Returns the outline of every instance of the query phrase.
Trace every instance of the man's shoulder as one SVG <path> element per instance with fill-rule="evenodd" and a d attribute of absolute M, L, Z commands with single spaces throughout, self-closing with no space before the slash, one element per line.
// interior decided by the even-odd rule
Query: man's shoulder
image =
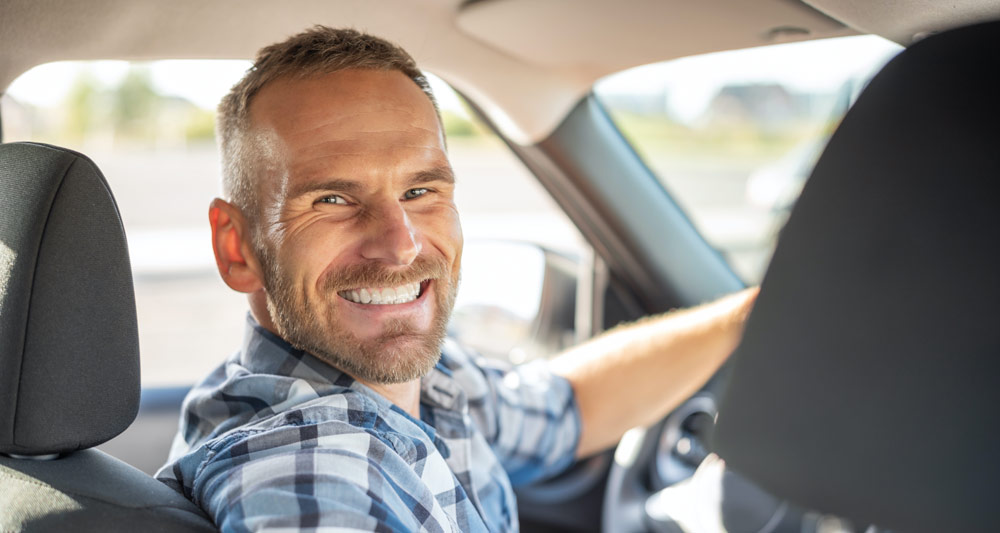
<path fill-rule="evenodd" d="M 321 447 L 365 454 L 377 440 L 391 447 L 394 443 L 385 437 L 386 425 L 376 410 L 370 408 L 364 395 L 348 390 L 339 393 L 327 395 L 266 416 L 261 416 L 206 440 L 202 445 L 212 455 L 225 451 L 237 454 L 248 454 L 252 451 L 262 452 L 254 455 L 262 455 L 269 450 L 283 451 Z"/>
<path fill-rule="evenodd" d="M 342 455 L 364 457 L 375 448 L 395 448 L 395 441 L 386 435 L 387 424 L 382 420 L 374 403 L 362 393 L 346 388 L 310 398 L 306 392 L 290 393 L 285 403 L 267 404 L 258 398 L 227 394 L 224 388 L 218 388 L 192 401 L 186 410 L 180 436 L 184 442 L 176 443 L 168 464 L 157 474 L 157 478 L 181 478 L 176 481 L 185 486 L 185 494 L 190 496 L 195 479 L 211 472 L 203 470 L 229 469 L 234 465 L 303 450 L 322 448 L 337 451 Z M 221 413 L 227 408 L 232 410 L 227 418 Z"/>
<path fill-rule="evenodd" d="M 283 403 L 272 405 L 255 413 L 254 417 L 248 420 L 241 426 L 244 430 L 258 432 L 287 427 L 297 427 L 309 425 L 326 424 L 348 431 L 352 428 L 362 431 L 375 428 L 380 409 L 372 399 L 356 390 L 344 388 L 334 391 L 327 391 L 322 394 L 311 397 L 291 397 Z"/>
<path fill-rule="evenodd" d="M 322 380 L 314 380 L 297 377 L 255 373 L 240 365 L 238 357 L 232 357 L 204 381 L 192 389 L 185 400 L 182 411 L 179 432 L 169 455 L 172 461 L 201 449 L 211 451 L 253 435 L 326 423 L 326 431 L 359 432 L 374 427 L 377 408 L 373 401 L 349 387 Z"/>
<path fill-rule="evenodd" d="M 185 405 L 185 412 L 192 419 L 213 428 L 223 428 L 224 433 L 238 427 L 243 429 L 264 430 L 289 425 L 299 425 L 323 422 L 340 422 L 357 427 L 370 427 L 378 408 L 373 400 L 353 389 L 324 383 L 314 383 L 307 380 L 278 376 L 247 375 L 220 385 L 200 390 L 193 390 Z"/>

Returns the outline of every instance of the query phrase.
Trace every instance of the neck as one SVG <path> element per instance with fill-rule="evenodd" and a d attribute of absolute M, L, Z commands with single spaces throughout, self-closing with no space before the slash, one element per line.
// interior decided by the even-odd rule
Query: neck
<path fill-rule="evenodd" d="M 415 418 L 419 419 L 420 381 L 419 379 L 402 383 L 392 384 L 373 383 L 354 378 L 360 383 L 370 388 Z"/>

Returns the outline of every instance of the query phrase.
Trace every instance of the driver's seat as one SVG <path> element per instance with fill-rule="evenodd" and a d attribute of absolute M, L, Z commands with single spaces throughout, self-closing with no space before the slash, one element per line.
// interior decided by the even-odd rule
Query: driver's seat
<path fill-rule="evenodd" d="M 118 210 L 104 177 L 91 160 L 73 151 L 36 143 L 0 144 L 0 531 L 148 532 L 217 531 L 201 510 L 155 479 L 93 448 L 123 431 L 135 419 L 140 393 L 137 323 L 127 246 Z"/>
<path fill-rule="evenodd" d="M 714 445 L 728 465 L 774 494 L 811 508 L 846 517 L 854 523 L 910 533 L 997 531 L 1000 518 L 997 496 L 1000 479 L 1000 112 L 1000 21 L 945 32 L 914 44 L 889 63 L 868 86 L 831 139 L 784 228 L 740 347 L 735 352 L 728 390 L 720 407 Z"/>

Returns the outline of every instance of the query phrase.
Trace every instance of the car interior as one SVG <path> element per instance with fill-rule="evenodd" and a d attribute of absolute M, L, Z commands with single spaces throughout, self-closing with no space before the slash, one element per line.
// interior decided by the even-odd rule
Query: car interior
<path fill-rule="evenodd" d="M 7 1 L 0 6 L 0 89 L 39 64 L 72 60 L 249 59 L 260 48 L 316 24 L 356 27 L 402 44 L 423 67 L 444 79 L 542 187 L 586 242 L 585 253 L 575 258 L 543 249 L 540 299 L 532 333 L 551 348 L 587 338 L 619 323 L 708 301 L 747 285 L 637 148 L 593 87 L 606 76 L 643 65 L 730 50 L 858 35 L 878 35 L 905 48 L 865 87 L 830 137 L 781 230 L 742 343 L 728 364 L 697 394 L 653 427 L 630 430 L 616 449 L 585 459 L 557 478 L 517 490 L 523 531 L 916 531 L 994 531 L 997 513 L 990 498 L 1000 465 L 992 452 L 996 423 L 1000 283 L 994 275 L 1000 226 L 995 206 L 999 177 L 1000 0 L 974 0 L 941 4 L 904 0 L 872 3 L 855 0 L 715 0 L 701 3 L 579 0 L 433 0 L 249 2 Z M 0 520 L 1 531 L 216 531 L 203 511 L 149 475 L 165 458 L 187 386 L 147 387 L 140 379 L 140 336 L 130 256 L 135 254 L 110 183 L 88 155 L 56 145 L 3 138 L 0 147 Z"/>

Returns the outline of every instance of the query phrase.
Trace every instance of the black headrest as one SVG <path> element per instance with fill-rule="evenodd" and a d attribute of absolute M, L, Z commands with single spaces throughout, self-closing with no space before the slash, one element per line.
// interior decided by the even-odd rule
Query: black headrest
<path fill-rule="evenodd" d="M 78 153 L 51 146 L 31 143 L 0 144 L 0 453 L 34 455 L 67 452 L 100 444 L 124 430 L 136 416 L 140 392 L 137 326 L 132 280 L 125 237 L 116 205 L 104 177 L 92 161 Z"/>
<path fill-rule="evenodd" d="M 1000 518 L 995 489 L 1000 478 L 1000 168 L 1000 23 L 989 23 L 943 33 L 918 42 L 889 63 L 868 86 L 828 144 L 783 231 L 734 363 L 721 408 L 713 445 L 729 465 L 772 492 L 809 507 L 902 532 L 994 531 Z"/>

